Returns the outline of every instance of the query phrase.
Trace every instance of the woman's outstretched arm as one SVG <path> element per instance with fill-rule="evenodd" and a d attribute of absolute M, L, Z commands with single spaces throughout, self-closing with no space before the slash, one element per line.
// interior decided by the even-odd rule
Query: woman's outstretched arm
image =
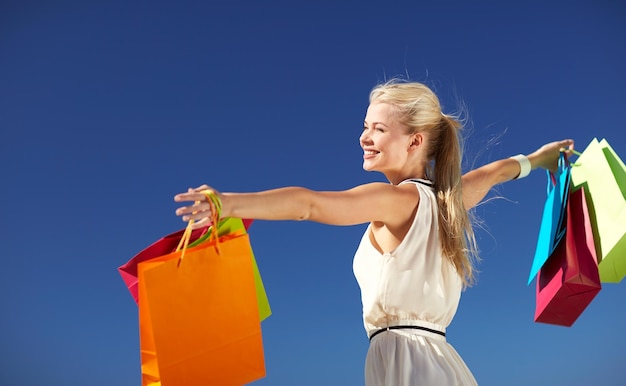
<path fill-rule="evenodd" d="M 375 221 L 379 221 L 392 226 L 402 224 L 410 219 L 419 201 L 419 194 L 412 184 L 393 185 L 384 183 L 371 183 L 342 191 L 316 191 L 300 187 L 288 187 L 251 193 L 217 193 L 222 205 L 222 217 L 234 217 L 267 220 L 306 220 L 335 225 L 351 225 Z M 192 204 L 180 208 L 175 212 L 186 221 L 192 219 L 198 221 L 197 227 L 206 225 L 211 215 L 210 206 L 202 192 L 207 189 L 214 190 L 204 184 L 203 186 L 175 195 L 176 202 L 192 201 Z"/>
<path fill-rule="evenodd" d="M 511 158 L 507 158 L 492 162 L 476 169 L 470 171 L 462 176 L 463 196 L 466 209 L 469 209 L 477 205 L 486 195 L 493 186 L 518 178 L 521 171 L 520 163 L 516 160 Z M 574 141 L 570 139 L 547 143 L 527 156 L 531 166 L 531 170 L 538 168 L 548 169 L 553 171 L 557 168 L 560 149 L 573 150 Z"/>

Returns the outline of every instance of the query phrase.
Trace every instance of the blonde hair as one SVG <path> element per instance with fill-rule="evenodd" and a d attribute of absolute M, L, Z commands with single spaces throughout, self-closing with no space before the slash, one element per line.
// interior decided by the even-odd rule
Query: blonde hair
<path fill-rule="evenodd" d="M 374 87 L 370 94 L 370 103 L 386 103 L 395 107 L 397 120 L 406 127 L 409 133 L 427 133 L 426 156 L 429 162 L 426 171 L 427 175 L 433 182 L 438 205 L 439 233 L 443 256 L 453 264 L 466 286 L 472 285 L 475 281 L 474 261 L 478 260 L 476 242 L 470 216 L 463 203 L 461 162 L 462 158 L 462 138 L 460 134 L 463 125 L 457 116 L 444 114 L 441 109 L 440 101 L 433 91 L 422 83 L 393 80 Z"/>

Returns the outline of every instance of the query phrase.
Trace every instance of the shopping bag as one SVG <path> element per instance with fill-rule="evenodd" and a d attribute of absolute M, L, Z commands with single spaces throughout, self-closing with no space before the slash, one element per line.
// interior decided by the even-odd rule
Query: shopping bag
<path fill-rule="evenodd" d="M 138 263 L 140 340 L 142 359 L 142 385 L 149 386 L 243 385 L 265 376 L 265 369 L 259 313 L 256 297 L 252 259 L 252 252 L 247 233 L 239 231 L 203 243 L 196 247 Z"/>
<path fill-rule="evenodd" d="M 138 291 L 137 268 L 137 263 L 161 256 L 169 254 L 175 251 L 185 231 L 184 229 L 165 236 L 155 242 L 141 251 L 133 257 L 126 263 L 117 269 L 136 303 L 138 300 Z M 194 242 L 207 232 L 208 227 L 193 230 L 190 238 L 190 242 Z"/>
<path fill-rule="evenodd" d="M 566 231 L 565 236 L 540 270 L 537 276 L 535 322 L 539 322 L 564 326 L 571 326 L 591 302 L 601 289 L 600 279 L 590 218 L 583 186 L 579 189 L 571 192 L 567 200 Z"/>
<path fill-rule="evenodd" d="M 561 152 L 559 159 L 557 172 L 553 173 L 547 170 L 548 178 L 547 198 L 545 202 L 535 253 L 528 280 L 529 285 L 537 274 L 548 258 L 554 251 L 565 234 L 565 225 L 564 221 L 566 210 L 567 199 L 569 191 L 571 174 L 571 168 L 565 154 Z"/>
<path fill-rule="evenodd" d="M 119 272 L 134 300 L 138 302 L 138 291 L 137 268 L 138 263 L 171 253 L 175 251 L 185 230 L 180 230 L 162 238 L 140 252 L 123 265 L 118 268 Z M 252 254 L 255 284 L 261 322 L 271 315 L 271 310 L 266 292 L 254 254 Z M 253 220 L 234 218 L 226 218 L 219 221 L 218 234 L 222 236 L 237 230 L 243 229 L 247 230 L 251 224 Z M 194 247 L 207 240 L 210 236 L 212 231 L 212 227 L 205 227 L 191 231 L 189 248 Z"/>
<path fill-rule="evenodd" d="M 591 216 L 592 224 L 597 255 L 598 257 L 601 282 L 618 283 L 626 276 L 626 168 L 623 162 L 605 139 L 598 141 L 595 137 L 578 158 L 572 168 L 572 183 L 574 187 L 584 186 Z"/>
<path fill-rule="evenodd" d="M 255 287 L 256 289 L 260 320 L 262 321 L 271 315 L 271 310 L 265 289 L 253 251 L 251 251 L 253 266 Z M 244 220 L 233 217 L 221 219 L 218 224 L 218 235 L 223 236 L 227 234 L 239 231 L 246 231 L 253 220 Z M 191 248 L 197 246 L 206 241 L 209 240 L 212 235 L 213 228 L 211 226 L 205 233 L 194 242 L 190 242 L 189 247 Z"/>

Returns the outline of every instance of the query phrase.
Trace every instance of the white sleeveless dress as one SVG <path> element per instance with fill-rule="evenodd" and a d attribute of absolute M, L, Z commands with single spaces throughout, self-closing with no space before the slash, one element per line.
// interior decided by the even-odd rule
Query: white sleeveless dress
<path fill-rule="evenodd" d="M 417 326 L 442 333 L 450 323 L 457 309 L 462 289 L 462 281 L 452 264 L 442 257 L 438 229 L 438 210 L 434 193 L 429 180 L 409 180 L 402 183 L 414 183 L 420 194 L 420 200 L 414 221 L 404 239 L 393 252 L 381 254 L 371 243 L 369 225 L 354 256 L 353 270 L 361 290 L 364 325 L 368 336 L 381 329 L 392 326 Z M 454 348 L 446 342 L 445 336 L 424 329 L 402 329 L 392 329 L 378 334 L 371 339 L 365 366 L 365 380 L 367 386 L 452 385 L 478 385 L 470 371 Z"/>

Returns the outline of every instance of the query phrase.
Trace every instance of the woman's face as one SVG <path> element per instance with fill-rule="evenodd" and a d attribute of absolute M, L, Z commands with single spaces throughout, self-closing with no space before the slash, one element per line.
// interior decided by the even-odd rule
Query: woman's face
<path fill-rule="evenodd" d="M 405 166 L 409 149 L 411 142 L 412 135 L 407 133 L 405 128 L 394 118 L 394 106 L 384 103 L 374 103 L 369 106 L 365 119 L 363 131 L 360 137 L 360 143 L 364 152 L 363 157 L 363 168 L 367 171 L 378 171 L 386 174 L 392 172 L 399 171 Z"/>

